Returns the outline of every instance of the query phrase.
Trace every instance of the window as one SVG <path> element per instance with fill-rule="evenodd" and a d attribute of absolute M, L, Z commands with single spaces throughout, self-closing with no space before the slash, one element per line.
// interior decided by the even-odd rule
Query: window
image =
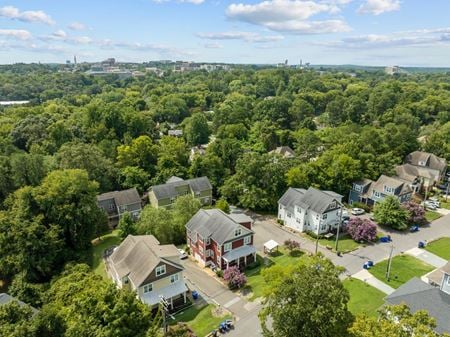
<path fill-rule="evenodd" d="M 112 203 L 110 203 L 109 206 L 109 210 L 112 211 L 115 209 L 115 205 Z"/>
<path fill-rule="evenodd" d="M 160 265 L 162 266 L 158 266 L 156 269 L 156 276 L 158 276 L 162 275 L 166 273 L 166 266 L 164 265 Z"/>
<path fill-rule="evenodd" d="M 326 225 L 323 225 L 320 227 L 321 231 L 327 230 L 326 229 Z"/>
<path fill-rule="evenodd" d="M 301 208 L 297 206 L 297 212 L 301 213 L 302 211 L 302 209 Z"/>
<path fill-rule="evenodd" d="M 244 238 L 244 243 L 245 245 L 249 245 L 251 241 L 251 236 L 247 236 L 245 237 Z"/>
<path fill-rule="evenodd" d="M 300 218 L 296 218 L 296 222 L 299 223 L 301 223 L 301 219 Z"/>
<path fill-rule="evenodd" d="M 424 161 L 419 161 L 418 164 L 420 166 L 426 166 L 426 162 Z"/>
<path fill-rule="evenodd" d="M 206 245 L 210 245 L 211 241 L 209 237 L 206 239 Z"/>
<path fill-rule="evenodd" d="M 362 190 L 362 186 L 357 184 L 353 184 L 353 189 L 357 192 L 361 192 Z"/>
<path fill-rule="evenodd" d="M 214 255 L 213 250 L 209 249 L 207 249 L 206 252 L 206 257 L 213 257 Z"/>
<path fill-rule="evenodd" d="M 144 285 L 143 290 L 144 293 L 147 293 L 152 291 L 152 283 Z"/>
<path fill-rule="evenodd" d="M 210 198 L 209 197 L 205 197 L 207 198 L 204 198 L 204 203 L 209 203 L 210 202 Z"/>
<path fill-rule="evenodd" d="M 291 213 L 287 213 L 287 217 L 290 218 L 291 218 L 292 214 Z"/>
<path fill-rule="evenodd" d="M 381 193 L 377 192 L 378 191 L 373 191 L 373 196 L 375 196 L 377 198 L 381 198 Z"/>
<path fill-rule="evenodd" d="M 125 277 L 123 283 L 126 284 L 130 283 L 129 282 L 129 280 L 126 276 L 126 279 Z"/>
<path fill-rule="evenodd" d="M 322 219 L 327 219 L 327 214 L 323 214 L 322 217 Z"/>
<path fill-rule="evenodd" d="M 201 246 L 199 246 L 199 253 L 203 255 L 204 251 L 203 247 Z"/>
<path fill-rule="evenodd" d="M 172 283 L 179 281 L 179 274 L 177 273 L 178 274 L 171 275 L 170 282 L 171 280 L 171 284 Z"/>
<path fill-rule="evenodd" d="M 388 186 L 384 186 L 384 192 L 388 193 L 392 193 L 390 194 L 394 193 L 395 190 L 396 189 Z"/>
<path fill-rule="evenodd" d="M 241 235 L 241 229 L 239 228 L 235 230 L 235 235 L 236 237 Z"/>
<path fill-rule="evenodd" d="M 279 208 L 281 211 L 283 208 L 283 207 L 280 203 Z"/>
<path fill-rule="evenodd" d="M 226 252 L 230 251 L 232 247 L 232 243 L 231 242 L 229 243 L 225 243 L 224 246 L 224 252 Z"/>

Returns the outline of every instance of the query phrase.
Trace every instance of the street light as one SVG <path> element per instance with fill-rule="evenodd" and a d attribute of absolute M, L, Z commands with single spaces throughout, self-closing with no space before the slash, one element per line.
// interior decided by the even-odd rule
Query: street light
<path fill-rule="evenodd" d="M 336 200 L 338 204 L 340 207 L 340 212 L 338 225 L 337 230 L 336 241 L 335 246 L 335 250 L 338 255 L 338 243 L 340 231 L 340 227 L 342 223 L 342 217 L 343 209 L 344 205 L 340 202 Z"/>

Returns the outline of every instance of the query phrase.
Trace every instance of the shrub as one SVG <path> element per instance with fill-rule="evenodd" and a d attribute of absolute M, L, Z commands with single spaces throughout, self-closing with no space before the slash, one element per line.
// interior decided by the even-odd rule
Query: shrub
<path fill-rule="evenodd" d="M 407 211 L 402 207 L 398 199 L 392 196 L 388 196 L 382 201 L 377 203 L 374 208 L 374 217 L 376 222 L 382 225 L 385 225 L 398 230 L 404 230 L 408 228 L 408 224 L 407 222 L 409 215 Z"/>
<path fill-rule="evenodd" d="M 224 273 L 223 270 L 219 269 L 216 270 L 216 274 L 219 278 L 223 278 Z"/>
<path fill-rule="evenodd" d="M 352 218 L 348 223 L 345 228 L 347 232 L 353 240 L 358 241 L 364 240 L 367 241 L 375 241 L 377 233 L 377 228 L 375 224 L 371 221 L 367 219 L 356 218 Z"/>
<path fill-rule="evenodd" d="M 229 214 L 230 212 L 230 208 L 228 202 L 224 199 L 220 199 L 216 201 L 215 207 L 221 210 L 225 213 Z"/>
<path fill-rule="evenodd" d="M 228 268 L 224 271 L 223 279 L 227 282 L 229 288 L 232 289 L 236 288 L 240 288 L 246 284 L 247 280 L 246 275 L 241 272 L 237 266 L 233 266 Z"/>
<path fill-rule="evenodd" d="M 323 238 L 323 235 L 316 235 L 318 234 L 312 231 L 306 231 L 306 234 L 312 238 L 315 239 L 317 239 L 318 236 L 320 240 L 321 239 Z"/>
<path fill-rule="evenodd" d="M 286 247 L 290 252 L 291 255 L 293 251 L 301 249 L 300 248 L 300 243 L 297 241 L 290 239 L 289 239 L 284 242 L 285 247 Z"/>
<path fill-rule="evenodd" d="M 401 206 L 408 212 L 409 216 L 408 220 L 407 220 L 409 224 L 416 224 L 421 225 L 426 223 L 427 221 L 425 215 L 425 211 L 424 207 L 417 203 L 413 201 L 409 201 Z"/>

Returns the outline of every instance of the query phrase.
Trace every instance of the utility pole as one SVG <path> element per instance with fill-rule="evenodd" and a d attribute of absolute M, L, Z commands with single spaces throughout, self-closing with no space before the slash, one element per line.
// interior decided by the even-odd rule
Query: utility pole
<path fill-rule="evenodd" d="M 391 268 L 392 258 L 394 247 L 394 246 L 392 243 L 391 247 L 388 263 L 386 274 L 386 277 L 387 281 L 390 281 L 390 276 Z"/>
<path fill-rule="evenodd" d="M 322 219 L 320 219 L 319 222 L 316 237 L 316 241 L 315 252 L 316 256 L 318 252 L 319 236 L 319 232 L 322 221 Z"/>
<path fill-rule="evenodd" d="M 342 223 L 342 222 L 343 204 L 339 202 L 338 203 L 340 207 L 339 221 L 338 224 L 336 237 L 335 250 L 338 255 L 339 255 L 338 248 L 338 244 L 340 231 L 340 227 Z"/>

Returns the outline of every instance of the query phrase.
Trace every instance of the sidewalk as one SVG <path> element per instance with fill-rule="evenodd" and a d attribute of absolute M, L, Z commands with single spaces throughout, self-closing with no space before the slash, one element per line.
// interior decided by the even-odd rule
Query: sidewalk
<path fill-rule="evenodd" d="M 434 254 L 423 249 L 421 249 L 416 247 L 406 251 L 405 253 L 414 257 L 424 262 L 437 268 L 440 268 L 447 264 L 446 260 Z"/>
<path fill-rule="evenodd" d="M 366 283 L 383 292 L 388 295 L 389 295 L 395 291 L 396 290 L 383 282 L 379 280 L 371 274 L 366 270 L 364 269 L 351 276 Z"/>

